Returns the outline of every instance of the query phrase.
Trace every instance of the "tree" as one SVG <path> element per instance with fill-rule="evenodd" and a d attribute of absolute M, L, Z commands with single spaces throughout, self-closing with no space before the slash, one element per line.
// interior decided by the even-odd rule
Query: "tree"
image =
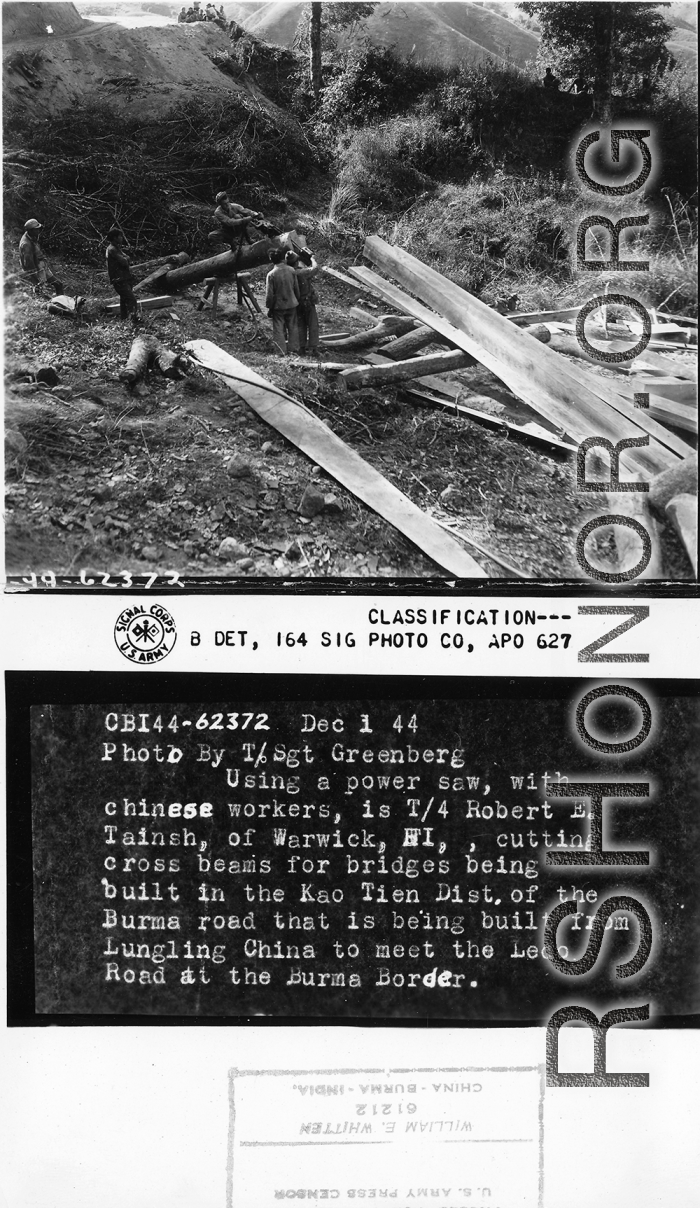
<path fill-rule="evenodd" d="M 593 79 L 593 101 L 595 114 L 604 122 L 612 121 L 613 91 L 622 93 L 632 88 L 653 83 L 673 62 L 666 45 L 673 28 L 658 10 L 671 7 L 669 3 L 598 0 L 591 2 L 562 3 L 558 0 L 546 3 L 519 3 L 518 8 L 538 20 L 542 32 L 538 60 L 552 67 L 555 75 L 573 77 L 580 74 Z"/>
<path fill-rule="evenodd" d="M 308 42 L 310 74 L 310 80 L 315 100 L 318 105 L 322 88 L 322 52 L 324 43 L 334 45 L 335 41 L 334 34 L 339 31 L 352 28 L 371 15 L 378 0 L 355 1 L 335 0 L 331 3 L 323 3 L 319 0 L 314 0 L 303 11 L 295 42 L 303 49 Z"/>
<path fill-rule="evenodd" d="M 310 61 L 310 78 L 315 101 L 319 103 L 322 81 L 322 38 L 323 6 L 320 0 L 314 0 L 311 4 L 309 35 Z"/>

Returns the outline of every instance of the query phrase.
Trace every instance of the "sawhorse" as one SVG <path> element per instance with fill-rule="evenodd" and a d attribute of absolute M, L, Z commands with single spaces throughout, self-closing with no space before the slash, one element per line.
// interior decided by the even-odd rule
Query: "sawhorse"
<path fill-rule="evenodd" d="M 250 278 L 250 274 L 241 274 L 236 276 L 237 290 L 237 304 L 240 306 L 245 304 L 252 316 L 256 314 L 262 314 L 261 308 L 249 284 Z"/>

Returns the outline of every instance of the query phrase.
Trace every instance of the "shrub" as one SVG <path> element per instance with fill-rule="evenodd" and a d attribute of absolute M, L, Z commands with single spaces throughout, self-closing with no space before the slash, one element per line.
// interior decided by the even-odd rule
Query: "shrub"
<path fill-rule="evenodd" d="M 658 142 L 661 149 L 661 177 L 657 187 L 671 187 L 679 191 L 686 198 L 697 197 L 697 75 L 687 67 L 677 67 L 664 75 L 647 111 L 656 124 Z"/>
<path fill-rule="evenodd" d="M 14 113 L 6 127 L 6 145 L 32 147 L 25 167 L 5 168 L 5 218 L 21 226 L 28 213 L 36 213 L 45 225 L 52 248 L 79 254 L 87 244 L 102 242 L 109 226 L 116 220 L 141 251 L 171 251 L 175 239 L 190 252 L 205 250 L 198 227 L 184 231 L 182 217 L 172 206 L 173 190 L 192 200 L 210 202 L 219 189 L 231 186 L 245 189 L 247 199 L 260 205 L 306 175 L 313 152 L 295 121 L 276 118 L 243 95 L 215 101 L 192 98 L 173 111 L 167 122 L 116 113 L 104 105 L 41 120 Z"/>
<path fill-rule="evenodd" d="M 423 131 L 416 119 L 393 119 L 383 125 L 356 130 L 345 140 L 339 155 L 339 184 L 354 194 L 362 204 L 388 209 L 399 209 L 418 195 L 435 187 L 435 182 L 414 164 L 421 161 L 420 148 L 423 143 Z"/>
<path fill-rule="evenodd" d="M 336 128 L 365 125 L 393 115 L 406 112 L 427 92 L 436 88 L 450 73 L 447 69 L 401 59 L 388 49 L 365 45 L 350 52 L 338 66 L 335 75 L 325 87 L 320 111 L 318 117 L 320 121 Z"/>

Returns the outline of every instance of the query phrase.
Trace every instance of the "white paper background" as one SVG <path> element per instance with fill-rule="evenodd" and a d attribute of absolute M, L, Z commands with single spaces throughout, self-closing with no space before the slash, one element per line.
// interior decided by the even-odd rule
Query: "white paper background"
<path fill-rule="evenodd" d="M 12 1102 L 3 1127 L 3 1143 L 10 1158 L 3 1208 L 125 1208 L 225 1208 L 229 1068 L 235 1066 L 252 1069 L 475 1064 L 530 1064 L 544 1060 L 544 1030 L 534 1029 L 446 1030 L 334 1028 L 128 1028 L 33 1029 L 13 1032 L 5 1075 Z M 699 1202 L 697 1184 L 700 1108 L 696 1091 L 700 1074 L 698 1033 L 638 1031 L 609 1033 L 609 1069 L 650 1071 L 650 1089 L 552 1090 L 545 1093 L 545 1206 L 558 1208 L 691 1208 Z M 571 1048 L 586 1049 L 582 1031 Z"/>

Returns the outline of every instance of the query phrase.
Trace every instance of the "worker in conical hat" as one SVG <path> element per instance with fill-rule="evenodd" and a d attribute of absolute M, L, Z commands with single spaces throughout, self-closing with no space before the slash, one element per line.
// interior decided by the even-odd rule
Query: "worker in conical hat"
<path fill-rule="evenodd" d="M 29 218 L 24 225 L 24 233 L 21 238 L 19 246 L 20 261 L 24 276 L 35 286 L 40 287 L 47 285 L 52 287 L 55 294 L 63 293 L 63 285 L 52 271 L 45 254 L 39 243 L 39 233 L 43 226 L 36 218 Z"/>

